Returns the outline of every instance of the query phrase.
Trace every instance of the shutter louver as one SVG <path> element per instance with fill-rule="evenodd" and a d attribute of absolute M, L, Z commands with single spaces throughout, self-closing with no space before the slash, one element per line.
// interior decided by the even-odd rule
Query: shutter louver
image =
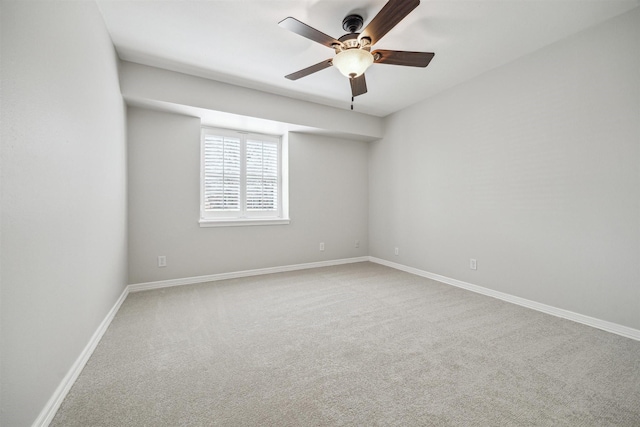
<path fill-rule="evenodd" d="M 241 162 L 240 140 L 236 138 L 206 135 L 204 146 L 204 207 L 205 211 L 240 211 Z"/>
<path fill-rule="evenodd" d="M 248 140 L 246 144 L 246 154 L 247 158 L 246 165 L 246 207 L 247 211 L 273 211 L 278 209 L 278 144 L 269 142 L 252 140 Z"/>

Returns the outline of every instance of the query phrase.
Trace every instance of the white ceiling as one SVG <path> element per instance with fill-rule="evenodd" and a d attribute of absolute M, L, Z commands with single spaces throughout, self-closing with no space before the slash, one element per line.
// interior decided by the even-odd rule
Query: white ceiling
<path fill-rule="evenodd" d="M 277 23 L 289 15 L 337 39 L 346 32 L 341 27 L 342 18 L 353 12 L 361 14 L 367 24 L 385 4 L 386 0 L 210 0 L 206 1 L 176 0 L 97 0 L 109 32 L 120 57 L 125 60 L 187 73 L 264 91 L 346 109 L 350 107 L 350 87 L 347 79 L 332 67 L 296 81 L 285 80 L 285 75 L 333 57 L 332 50 L 279 27 Z M 418 7 L 373 47 L 384 49 L 435 52 L 435 57 L 427 69 L 375 64 L 366 72 L 368 93 L 356 98 L 354 110 L 373 115 L 385 116 L 446 89 L 640 5 L 640 0 L 510 0 L 498 1 L 476 0 L 469 1 L 457 0 L 437 1 L 423 0 Z"/>

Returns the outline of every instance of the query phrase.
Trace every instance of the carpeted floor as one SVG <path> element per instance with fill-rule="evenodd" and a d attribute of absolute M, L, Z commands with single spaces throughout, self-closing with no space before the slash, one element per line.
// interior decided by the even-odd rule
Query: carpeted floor
<path fill-rule="evenodd" d="M 192 285 L 130 294 L 53 420 L 52 426 L 561 426 L 640 426 L 640 342 L 639 342 L 372 263 L 354 264 Z"/>

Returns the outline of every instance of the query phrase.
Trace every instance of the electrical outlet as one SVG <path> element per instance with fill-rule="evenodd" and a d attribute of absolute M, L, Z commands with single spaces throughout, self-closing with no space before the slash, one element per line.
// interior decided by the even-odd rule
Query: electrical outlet
<path fill-rule="evenodd" d="M 167 265 L 167 263 L 166 256 L 158 256 L 158 267 L 166 267 Z"/>
<path fill-rule="evenodd" d="M 475 270 L 477 270 L 477 263 L 476 259 L 470 259 L 470 269 Z"/>
<path fill-rule="evenodd" d="M 360 247 L 360 243 L 359 240 L 356 240 L 355 243 L 355 248 L 359 248 Z"/>
<path fill-rule="evenodd" d="M 397 257 L 399 254 L 399 248 L 397 247 L 395 247 L 394 252 Z"/>
<path fill-rule="evenodd" d="M 326 250 L 325 249 L 325 244 L 324 242 L 320 242 L 319 246 L 319 250 L 322 251 Z"/>

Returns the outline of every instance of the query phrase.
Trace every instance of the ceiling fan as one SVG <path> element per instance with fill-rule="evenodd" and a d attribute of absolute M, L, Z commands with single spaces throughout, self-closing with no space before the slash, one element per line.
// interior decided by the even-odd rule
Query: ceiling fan
<path fill-rule="evenodd" d="M 363 19 L 360 15 L 354 14 L 346 16 L 342 23 L 343 30 L 350 32 L 337 39 L 329 36 L 292 17 L 287 17 L 278 24 L 281 27 L 335 50 L 334 57 L 285 76 L 288 80 L 296 80 L 334 65 L 344 75 L 349 78 L 352 94 L 352 98 L 368 92 L 364 73 L 369 66 L 375 63 L 419 67 L 426 67 L 434 56 L 435 53 L 387 50 L 375 50 L 371 53 L 371 47 L 377 42 L 420 4 L 420 0 L 389 0 L 361 33 L 357 33 L 363 26 Z"/>

